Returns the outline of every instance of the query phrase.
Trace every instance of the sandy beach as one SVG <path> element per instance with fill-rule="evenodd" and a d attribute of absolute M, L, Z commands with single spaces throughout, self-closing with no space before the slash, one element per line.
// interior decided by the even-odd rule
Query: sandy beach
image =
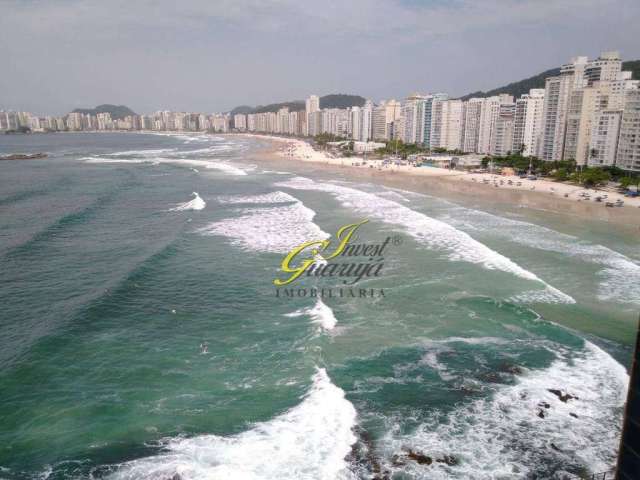
<path fill-rule="evenodd" d="M 629 198 L 615 191 L 589 189 L 576 185 L 545 180 L 528 180 L 513 176 L 506 176 L 487 173 L 470 173 L 434 167 L 417 167 L 405 165 L 382 164 L 380 160 L 368 160 L 364 164 L 361 157 L 335 157 L 327 153 L 316 150 L 305 140 L 266 135 L 241 134 L 271 141 L 274 147 L 264 152 L 263 160 L 285 160 L 288 164 L 306 162 L 313 163 L 314 167 L 344 173 L 355 178 L 366 178 L 392 186 L 438 195 L 463 197 L 484 203 L 534 209 L 613 223 L 635 231 L 640 231 L 640 198 Z M 606 202 L 615 203 L 618 199 L 624 202 L 623 207 L 607 207 Z M 603 197 L 597 202 L 596 197 Z"/>

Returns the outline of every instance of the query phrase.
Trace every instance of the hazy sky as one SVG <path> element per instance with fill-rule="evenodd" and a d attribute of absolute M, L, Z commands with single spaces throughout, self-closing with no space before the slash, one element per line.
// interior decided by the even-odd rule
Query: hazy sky
<path fill-rule="evenodd" d="M 309 94 L 354 93 L 376 100 L 393 97 L 401 98 L 412 92 L 444 91 L 454 95 L 495 87 L 555 67 L 576 55 L 596 56 L 602 50 L 619 50 L 624 59 L 640 59 L 640 1 L 636 0 L 488 0 L 421 1 L 417 0 L 275 0 L 141 0 L 0 0 L 0 108 L 59 115 L 77 107 L 92 107 L 101 103 L 125 104 L 140 113 L 164 109 L 211 112 L 228 110 L 240 104 L 254 105 L 303 98 Z"/>

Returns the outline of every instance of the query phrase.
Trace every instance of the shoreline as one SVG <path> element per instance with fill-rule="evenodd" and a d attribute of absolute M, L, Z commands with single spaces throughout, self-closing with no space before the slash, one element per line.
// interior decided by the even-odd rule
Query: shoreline
<path fill-rule="evenodd" d="M 242 133 L 223 135 L 248 137 L 269 141 L 270 146 L 255 154 L 257 160 L 296 166 L 299 173 L 304 175 L 310 166 L 326 172 L 340 173 L 357 180 L 365 179 L 389 186 L 451 199 L 461 198 L 479 203 L 492 208 L 501 208 L 505 207 L 552 213 L 577 219 L 587 219 L 613 224 L 635 233 L 640 232 L 640 198 L 628 198 L 618 193 L 598 191 L 577 186 L 545 180 L 523 180 L 517 177 L 462 172 L 432 167 L 391 166 L 387 168 L 353 165 L 362 162 L 361 158 L 331 157 L 314 149 L 304 140 L 266 135 Z M 604 194 L 609 196 L 601 203 L 591 200 L 581 200 L 580 192 L 589 192 L 592 198 Z M 615 202 L 616 198 L 624 198 L 625 206 L 606 208 L 605 201 Z M 569 198 L 564 197 L 565 190 L 569 190 Z M 493 177 L 499 186 L 494 186 Z M 490 183 L 483 183 L 485 177 Z M 512 180 L 512 185 L 508 185 L 508 180 Z"/>

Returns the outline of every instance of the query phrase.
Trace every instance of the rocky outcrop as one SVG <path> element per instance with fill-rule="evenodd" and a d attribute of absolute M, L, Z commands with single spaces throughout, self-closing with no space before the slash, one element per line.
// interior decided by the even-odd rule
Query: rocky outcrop
<path fill-rule="evenodd" d="M 407 460 L 413 461 L 419 464 L 428 466 L 434 463 L 442 463 L 451 466 L 457 465 L 459 461 L 455 456 L 446 454 L 441 457 L 432 457 L 423 453 L 424 452 L 417 451 L 410 448 L 406 448 L 404 453 L 400 455 L 397 454 L 392 457 L 392 461 L 393 465 L 398 466 L 405 465 Z"/>
<path fill-rule="evenodd" d="M 548 389 L 548 391 L 558 397 L 561 402 L 566 403 L 570 400 L 574 399 L 579 400 L 579 397 L 572 395 L 568 393 L 564 393 L 560 390 L 556 389 Z"/>
<path fill-rule="evenodd" d="M 39 159 L 46 158 L 49 156 L 45 153 L 38 153 L 34 154 L 13 154 L 2 156 L 0 156 L 0 160 L 24 160 Z"/>

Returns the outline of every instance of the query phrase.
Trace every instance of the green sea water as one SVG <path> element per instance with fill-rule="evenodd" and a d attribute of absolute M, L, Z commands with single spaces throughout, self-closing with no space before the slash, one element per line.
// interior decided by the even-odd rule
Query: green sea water
<path fill-rule="evenodd" d="M 592 221 L 566 222 L 540 212 L 490 210 L 466 203 L 382 186 L 315 169 L 261 164 L 253 155 L 266 144 L 261 140 L 231 136 L 124 134 L 7 135 L 0 139 L 0 153 L 49 152 L 49 159 L 0 163 L 0 479 L 355 479 L 383 475 L 396 479 L 463 479 L 562 478 L 610 469 L 614 464 L 640 295 L 640 250 L 635 236 Z M 359 281 L 358 288 L 385 292 L 372 298 L 340 297 L 338 279 L 305 279 L 295 287 L 306 288 L 307 296 L 278 297 L 273 283 L 284 254 L 298 242 L 334 235 L 341 226 L 367 219 L 357 235 L 371 244 L 392 237 L 380 276 Z M 334 295 L 320 300 L 309 295 L 311 287 L 334 288 Z M 407 458 L 410 449 L 434 459 L 428 466 Z M 549 389 L 559 389 L 579 398 L 563 402 Z"/>

